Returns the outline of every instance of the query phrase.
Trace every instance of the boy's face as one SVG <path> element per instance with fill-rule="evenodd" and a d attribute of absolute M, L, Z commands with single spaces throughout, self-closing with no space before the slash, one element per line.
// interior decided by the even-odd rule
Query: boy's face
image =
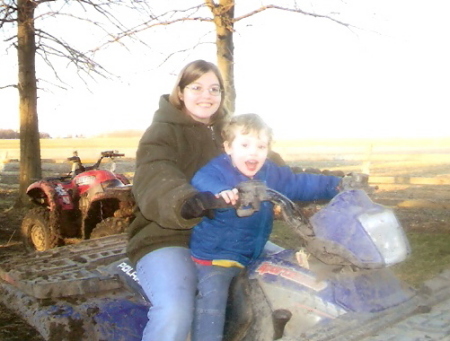
<path fill-rule="evenodd" d="M 230 155 L 233 165 L 244 175 L 251 178 L 261 169 L 267 157 L 269 150 L 269 137 L 264 132 L 256 133 L 244 134 L 240 131 L 238 131 L 235 138 L 231 143 L 225 142 L 224 145 L 226 153 Z"/>

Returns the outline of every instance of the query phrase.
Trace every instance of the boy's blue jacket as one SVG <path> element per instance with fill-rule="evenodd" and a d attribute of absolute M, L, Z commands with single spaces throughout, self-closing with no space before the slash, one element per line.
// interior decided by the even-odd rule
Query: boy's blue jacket
<path fill-rule="evenodd" d="M 238 217 L 234 208 L 224 209 L 216 209 L 214 219 L 204 218 L 194 229 L 190 242 L 191 252 L 194 257 L 203 260 L 234 260 L 245 266 L 260 256 L 272 230 L 273 222 L 273 204 L 269 202 L 263 202 L 260 210 L 248 217 Z M 303 173 L 295 174 L 288 166 L 279 166 L 268 159 L 253 179 L 264 181 L 267 186 L 285 195 L 292 200 L 299 201 L 310 201 L 320 199 L 332 199 L 338 192 L 337 186 L 342 179 L 338 177 Z M 250 180 L 233 166 L 230 158 L 227 154 L 223 154 L 213 159 L 196 173 L 191 182 L 199 191 L 209 191 L 216 195 L 224 190 L 234 189 L 240 182 Z"/>

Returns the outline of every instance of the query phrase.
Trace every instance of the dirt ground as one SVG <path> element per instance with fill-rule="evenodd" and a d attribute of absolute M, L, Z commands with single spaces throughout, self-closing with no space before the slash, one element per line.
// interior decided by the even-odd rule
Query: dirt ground
<path fill-rule="evenodd" d="M 13 257 L 24 252 L 20 241 L 19 234 L 20 223 L 24 214 L 24 210 L 19 210 L 11 209 L 11 204 L 18 190 L 0 187 L 0 261 L 8 257 Z M 0 341 L 21 341 L 25 340 L 34 341 L 42 341 L 43 339 L 37 332 L 26 323 L 8 310 L 6 306 L 0 305 Z"/>
<path fill-rule="evenodd" d="M 394 208 L 399 219 L 406 231 L 431 234 L 438 233 L 450 233 L 450 185 L 381 185 L 372 197 L 375 202 Z M 24 252 L 20 241 L 19 232 L 20 224 L 25 210 L 10 209 L 18 190 L 9 186 L 0 186 L 0 260 L 20 254 Z M 13 341 L 18 340 L 39 341 L 43 340 L 37 333 L 18 317 L 11 313 L 6 307 L 0 306 L 0 341 Z M 434 168 L 434 173 L 427 170 L 428 176 L 449 176 L 450 168 L 443 174 L 443 169 Z"/>

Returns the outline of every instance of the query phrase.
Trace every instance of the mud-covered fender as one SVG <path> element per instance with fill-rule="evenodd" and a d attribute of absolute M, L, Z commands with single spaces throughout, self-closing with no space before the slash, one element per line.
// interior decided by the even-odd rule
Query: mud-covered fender
<path fill-rule="evenodd" d="M 125 175 L 116 173 L 115 175 L 122 183 L 126 185 L 130 185 L 130 181 L 129 180 Z"/>
<path fill-rule="evenodd" d="M 88 194 L 90 205 L 95 202 L 100 201 L 106 201 L 112 199 L 116 199 L 119 203 L 119 208 L 122 213 L 121 216 L 125 217 L 134 215 L 133 213 L 135 202 L 134 197 L 132 193 L 132 185 L 124 185 L 117 187 L 109 187 L 101 190 L 91 191 L 93 192 Z"/>
<path fill-rule="evenodd" d="M 27 189 L 27 194 L 31 199 L 34 202 L 39 205 L 44 205 L 43 198 L 45 198 L 46 203 L 51 211 L 54 211 L 58 206 L 63 210 L 70 210 L 74 208 L 74 205 L 71 197 L 67 191 L 60 183 L 56 183 L 49 181 L 45 180 L 41 180 L 31 184 Z"/>

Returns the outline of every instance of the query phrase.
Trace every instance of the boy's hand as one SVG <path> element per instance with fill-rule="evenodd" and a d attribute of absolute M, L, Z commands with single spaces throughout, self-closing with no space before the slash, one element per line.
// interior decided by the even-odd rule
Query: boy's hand
<path fill-rule="evenodd" d="M 351 173 L 343 177 L 343 178 L 339 186 L 338 187 L 340 191 L 356 189 L 360 189 L 364 190 L 368 193 L 372 193 L 373 189 L 368 183 L 369 175 L 362 173 Z"/>
<path fill-rule="evenodd" d="M 224 201 L 228 204 L 235 205 L 239 198 L 238 192 L 239 191 L 235 188 L 231 190 L 227 190 L 223 191 L 216 195 L 217 198 L 223 198 Z"/>

